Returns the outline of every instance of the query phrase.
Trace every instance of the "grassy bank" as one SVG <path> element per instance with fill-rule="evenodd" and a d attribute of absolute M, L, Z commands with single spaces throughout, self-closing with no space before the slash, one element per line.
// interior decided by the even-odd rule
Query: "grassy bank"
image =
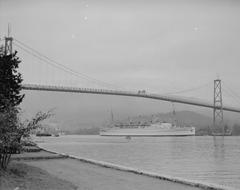
<path fill-rule="evenodd" d="M 20 162 L 12 161 L 9 166 L 7 170 L 8 171 L 0 171 L 0 189 L 7 190 L 41 190 L 45 189 L 58 190 L 73 190 L 77 189 L 77 187 L 71 183 L 65 180 L 61 179 L 60 179 L 37 167 L 31 166 Z"/>

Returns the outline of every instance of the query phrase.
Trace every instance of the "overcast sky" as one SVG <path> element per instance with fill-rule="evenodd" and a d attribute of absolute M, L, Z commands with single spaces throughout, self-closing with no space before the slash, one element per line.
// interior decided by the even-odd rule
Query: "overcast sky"
<path fill-rule="evenodd" d="M 83 1 L 77 0 L 0 0 L 0 38 L 7 34 L 7 24 L 11 22 L 12 36 L 49 57 L 79 72 L 126 89 L 145 89 L 152 92 L 167 93 L 202 86 L 197 92 L 191 92 L 181 95 L 211 100 L 213 96 L 213 80 L 219 75 L 229 88 L 240 94 L 240 36 L 240 4 L 238 0 L 150 0 L 146 1 L 136 0 L 87 0 Z M 19 55 L 23 61 L 21 68 L 26 82 L 46 83 L 47 80 L 64 84 L 67 80 L 70 85 L 98 87 L 82 79 L 71 77 L 50 67 L 46 66 L 34 57 L 18 49 Z M 234 100 L 227 94 L 223 97 L 230 105 L 235 105 Z"/>

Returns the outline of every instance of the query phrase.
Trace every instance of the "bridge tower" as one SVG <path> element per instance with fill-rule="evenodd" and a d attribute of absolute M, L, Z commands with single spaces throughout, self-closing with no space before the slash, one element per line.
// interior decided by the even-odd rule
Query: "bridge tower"
<path fill-rule="evenodd" d="M 13 39 L 14 38 L 10 37 L 10 31 L 11 33 L 10 29 L 10 25 L 8 23 L 8 36 L 6 37 L 5 38 L 4 53 L 6 55 L 12 55 L 12 45 Z"/>
<path fill-rule="evenodd" d="M 214 100 L 213 117 L 213 124 L 212 135 L 224 135 L 223 115 L 223 109 L 222 98 L 221 81 L 220 79 L 216 79 L 215 81 L 214 79 Z"/>

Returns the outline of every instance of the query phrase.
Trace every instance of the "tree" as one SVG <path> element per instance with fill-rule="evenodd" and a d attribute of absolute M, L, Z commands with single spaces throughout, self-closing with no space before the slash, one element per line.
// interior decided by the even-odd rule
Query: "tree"
<path fill-rule="evenodd" d="M 22 122 L 19 117 L 17 128 L 18 136 L 18 142 L 21 142 L 22 138 L 28 138 L 30 136 L 30 132 L 40 127 L 41 127 L 41 122 L 46 119 L 52 116 L 53 115 L 51 111 L 45 112 L 47 113 L 39 111 L 32 119 L 28 120 L 28 119 Z"/>
<path fill-rule="evenodd" d="M 6 169 L 11 157 L 11 154 L 20 151 L 22 147 L 22 141 L 20 141 L 24 138 L 29 137 L 31 130 L 37 129 L 40 125 L 41 121 L 42 121 L 48 118 L 52 115 L 50 111 L 46 113 L 40 112 L 37 113 L 32 119 L 23 121 L 23 123 L 19 117 L 15 118 L 16 114 L 14 109 L 9 109 L 11 110 L 6 110 L 5 113 L 0 113 L 0 168 L 5 169 Z"/>
<path fill-rule="evenodd" d="M 20 145 L 16 140 L 18 135 L 17 126 L 18 120 L 17 115 L 19 111 L 18 105 L 23 101 L 24 95 L 20 95 L 21 85 L 22 79 L 21 74 L 17 72 L 18 67 L 20 62 L 19 58 L 16 56 L 17 52 L 13 54 L 0 54 L 0 168 L 6 169 L 7 165 L 9 162 L 13 149 L 17 149 Z"/>
<path fill-rule="evenodd" d="M 0 168 L 6 169 L 7 166 L 10 160 L 11 155 L 14 149 L 19 149 L 20 145 L 16 140 L 17 136 L 16 125 L 16 117 L 15 119 L 16 114 L 14 109 L 8 109 L 4 111 L 6 112 L 1 112 L 0 115 Z"/>
<path fill-rule="evenodd" d="M 0 112 L 5 112 L 5 110 L 10 108 L 15 109 L 16 109 L 17 112 L 17 107 L 22 101 L 24 97 L 24 95 L 20 95 L 22 78 L 20 72 L 19 74 L 17 70 L 21 61 L 20 61 L 18 57 L 15 55 L 17 54 L 16 50 L 14 54 L 6 55 L 1 55 L 0 58 Z"/>
<path fill-rule="evenodd" d="M 38 112 L 34 118 L 21 122 L 19 115 L 20 110 L 19 105 L 23 101 L 24 95 L 20 95 L 22 78 L 20 73 L 17 71 L 20 61 L 18 57 L 16 56 L 17 52 L 13 54 L 6 55 L 4 54 L 0 54 L 0 169 L 6 169 L 8 164 L 10 160 L 11 154 L 20 151 L 22 146 L 21 141 L 23 137 L 29 136 L 31 130 L 35 129 L 39 126 L 41 121 L 51 116 L 50 112 L 44 113 Z"/>

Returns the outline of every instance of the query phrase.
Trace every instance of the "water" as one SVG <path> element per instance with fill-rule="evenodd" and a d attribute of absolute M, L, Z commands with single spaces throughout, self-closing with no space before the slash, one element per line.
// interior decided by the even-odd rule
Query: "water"
<path fill-rule="evenodd" d="M 240 189 L 240 137 L 195 137 L 140 137 L 129 140 L 122 137 L 81 136 L 73 135 L 75 136 L 47 137 L 41 137 L 37 139 L 43 141 L 40 145 L 50 150 L 51 150 L 78 156 L 112 163 L 158 173 L 195 180 L 219 184 Z"/>

